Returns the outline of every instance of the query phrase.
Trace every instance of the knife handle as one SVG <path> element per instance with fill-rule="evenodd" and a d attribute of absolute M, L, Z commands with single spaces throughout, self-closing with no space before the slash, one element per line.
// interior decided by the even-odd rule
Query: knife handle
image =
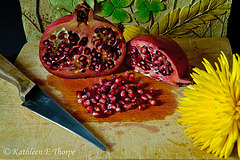
<path fill-rule="evenodd" d="M 0 53 L 0 77 L 15 85 L 18 88 L 20 97 L 23 100 L 21 101 L 25 101 L 25 97 L 28 92 L 35 86 L 35 83 L 33 82 L 19 70 L 10 62 L 3 56 Z"/>

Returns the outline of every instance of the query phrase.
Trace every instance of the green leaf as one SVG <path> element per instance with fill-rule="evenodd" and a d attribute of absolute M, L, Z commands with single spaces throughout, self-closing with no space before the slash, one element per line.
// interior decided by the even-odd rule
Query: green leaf
<path fill-rule="evenodd" d="M 104 17 L 109 16 L 112 14 L 115 8 L 115 7 L 111 2 L 107 1 L 102 3 L 101 2 L 100 9 L 100 15 Z"/>
<path fill-rule="evenodd" d="M 113 11 L 112 16 L 113 21 L 117 23 L 124 22 L 126 23 L 130 21 L 131 19 L 130 15 L 125 11 L 121 9 L 117 8 Z"/>
<path fill-rule="evenodd" d="M 111 0 L 113 5 L 118 8 L 123 8 L 127 7 L 131 4 L 133 0 Z"/>
<path fill-rule="evenodd" d="M 94 1 L 95 0 L 85 0 L 92 9 L 94 10 L 94 3 L 95 5 Z M 74 0 L 72 1 L 77 1 L 78 3 L 76 4 L 79 4 L 79 2 L 83 1 L 81 0 Z M 74 4 L 74 6 L 75 6 L 75 5 Z"/>
<path fill-rule="evenodd" d="M 149 10 L 150 6 L 150 2 L 147 0 L 136 0 L 135 5 L 136 3 L 136 8 L 139 10 L 147 10 L 145 9 Z"/>
<path fill-rule="evenodd" d="M 97 3 L 103 2 L 105 0 L 96 0 Z"/>
<path fill-rule="evenodd" d="M 164 10 L 165 7 L 163 3 L 159 2 L 159 0 L 152 0 L 150 4 L 150 11 L 151 11 L 155 12 Z"/>
<path fill-rule="evenodd" d="M 148 9 L 144 9 L 140 10 L 134 13 L 135 18 L 136 18 L 139 23 L 144 23 L 148 21 L 149 21 L 150 17 L 150 13 Z"/>

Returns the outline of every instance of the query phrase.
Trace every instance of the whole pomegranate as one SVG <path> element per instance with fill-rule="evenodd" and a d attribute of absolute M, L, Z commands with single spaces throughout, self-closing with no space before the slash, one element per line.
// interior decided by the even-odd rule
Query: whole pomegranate
<path fill-rule="evenodd" d="M 174 85 L 185 83 L 191 83 L 186 77 L 189 69 L 189 65 L 187 57 L 185 53 L 182 49 L 176 42 L 169 38 L 165 36 L 161 35 L 143 35 L 138 37 L 131 40 L 128 44 L 127 60 L 127 64 L 133 67 L 136 72 L 139 72 L 147 76 L 157 80 L 161 80 L 164 82 Z"/>
<path fill-rule="evenodd" d="M 92 10 L 84 0 L 79 5 L 75 6 L 72 15 L 62 17 L 53 22 L 45 31 L 40 41 L 39 52 L 40 60 L 45 68 L 51 73 L 57 76 L 65 78 L 74 78 L 98 76 L 106 75 L 111 73 L 117 69 L 123 62 L 126 52 L 126 43 L 121 32 L 112 24 L 110 22 L 94 19 Z"/>

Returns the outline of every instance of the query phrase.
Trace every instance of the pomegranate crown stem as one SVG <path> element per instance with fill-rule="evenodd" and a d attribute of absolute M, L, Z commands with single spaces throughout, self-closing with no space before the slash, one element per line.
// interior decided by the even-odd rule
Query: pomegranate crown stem
<path fill-rule="evenodd" d="M 75 19 L 76 17 L 76 19 L 79 24 L 83 23 L 87 25 L 88 21 L 92 19 L 93 17 L 93 12 L 91 8 L 87 3 L 87 2 L 83 0 L 84 1 L 79 2 L 81 3 L 79 4 L 74 7 L 73 14 L 72 14 Z"/>

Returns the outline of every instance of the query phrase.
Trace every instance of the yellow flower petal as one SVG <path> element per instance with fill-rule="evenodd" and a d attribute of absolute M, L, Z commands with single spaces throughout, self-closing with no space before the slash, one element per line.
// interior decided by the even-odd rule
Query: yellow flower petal
<path fill-rule="evenodd" d="M 194 144 L 201 147 L 202 150 L 207 149 L 207 153 L 214 153 L 215 156 L 227 158 L 229 157 L 235 144 L 237 144 L 238 152 L 240 158 L 240 112 L 240 59 L 239 55 L 233 55 L 232 73 L 229 70 L 229 66 L 227 58 L 223 51 L 215 64 L 215 68 L 211 65 L 207 59 L 203 59 L 203 64 L 206 70 L 202 70 L 198 68 L 193 69 L 194 73 L 190 74 L 195 84 L 189 86 L 182 92 L 184 97 L 180 98 L 179 104 L 177 111 L 181 113 L 183 117 L 178 121 L 183 125 L 187 125 L 185 132 L 190 138 L 194 139 Z"/>

